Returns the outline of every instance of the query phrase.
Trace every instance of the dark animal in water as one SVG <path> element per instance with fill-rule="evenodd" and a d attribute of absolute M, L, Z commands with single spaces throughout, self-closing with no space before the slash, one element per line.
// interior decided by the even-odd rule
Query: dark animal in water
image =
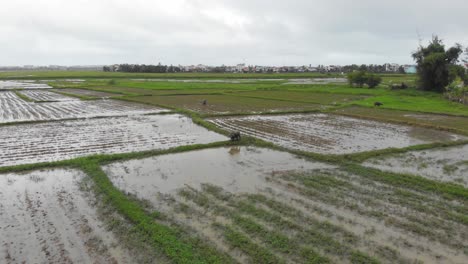
<path fill-rule="evenodd" d="M 207 105 L 207 100 L 205 98 L 202 102 L 202 105 Z"/>
<path fill-rule="evenodd" d="M 378 107 L 383 105 L 384 104 L 380 102 L 376 102 L 375 101 L 374 106 L 378 106 Z"/>
<path fill-rule="evenodd" d="M 231 141 L 239 141 L 241 140 L 241 136 L 240 132 L 232 132 L 229 137 L 230 137 Z"/>
<path fill-rule="evenodd" d="M 401 85 L 399 85 L 395 84 L 391 85 L 391 90 L 395 90 L 406 89 L 408 88 L 408 85 L 406 83 L 402 82 Z"/>

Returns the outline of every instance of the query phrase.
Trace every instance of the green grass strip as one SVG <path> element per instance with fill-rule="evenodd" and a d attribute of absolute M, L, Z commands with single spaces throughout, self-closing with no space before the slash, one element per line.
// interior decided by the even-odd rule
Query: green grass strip
<path fill-rule="evenodd" d="M 224 238 L 228 241 L 230 245 L 240 250 L 246 254 L 251 258 L 251 263 L 266 263 L 270 264 L 281 263 L 286 263 L 277 257 L 267 249 L 258 245 L 246 236 L 239 232 L 235 231 L 232 227 L 226 226 L 219 224 L 215 224 L 216 228 L 223 230 Z"/>

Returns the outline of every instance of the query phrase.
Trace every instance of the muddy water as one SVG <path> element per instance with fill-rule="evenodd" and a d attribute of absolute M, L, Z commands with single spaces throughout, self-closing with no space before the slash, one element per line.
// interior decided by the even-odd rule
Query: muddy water
<path fill-rule="evenodd" d="M 88 198 L 80 190 L 79 184 L 84 176 L 80 171 L 56 169 L 54 170 L 40 171 L 24 174 L 0 174 L 0 241 L 1 245 L 0 256 L 0 263 L 127 263 L 131 262 L 125 251 L 118 247 L 114 236 L 103 228 L 103 223 L 98 220 L 96 209 L 89 205 Z"/>
<path fill-rule="evenodd" d="M 453 182 L 464 185 L 468 188 L 468 145 L 454 147 L 437 149 L 420 151 L 414 151 L 382 158 L 371 159 L 365 162 L 364 165 L 388 171 L 413 174 L 437 180 Z"/>
<path fill-rule="evenodd" d="M 181 115 L 146 115 L 144 116 L 134 116 L 68 121 L 51 122 L 35 124 L 27 124 L 0 127 L 0 150 L 0 166 L 61 160 L 94 154 L 122 153 L 158 149 L 165 149 L 178 146 L 196 144 L 204 144 L 228 139 L 223 136 L 196 125 L 188 118 Z"/>
<path fill-rule="evenodd" d="M 309 114 L 305 115 L 250 116 L 244 117 L 213 118 L 210 121 L 219 126 L 229 130 L 237 130 L 241 132 L 288 148 L 328 154 L 342 154 L 383 149 L 391 147 L 401 148 L 413 145 L 442 141 L 460 140 L 466 138 L 455 134 L 429 129 L 398 125 L 379 122 L 326 114 Z"/>
<path fill-rule="evenodd" d="M 322 168 L 327 168 L 331 166 L 316 162 L 311 162 L 295 157 L 288 153 L 265 149 L 249 147 L 232 147 L 226 148 L 207 149 L 183 153 L 159 156 L 155 157 L 112 164 L 104 167 L 113 183 L 121 189 L 134 194 L 142 198 L 154 201 L 158 193 L 173 194 L 179 189 L 188 186 L 199 189 L 201 184 L 208 183 L 222 187 L 229 192 L 238 193 L 253 193 L 268 186 L 264 178 L 274 172 L 295 171 L 307 171 Z"/>
<path fill-rule="evenodd" d="M 6 81 L 0 81 L 0 90 L 4 89 L 8 90 L 9 89 L 43 89 L 52 88 L 52 87 L 46 84 L 42 83 L 37 83 L 34 81 L 23 81 L 10 80 Z"/>

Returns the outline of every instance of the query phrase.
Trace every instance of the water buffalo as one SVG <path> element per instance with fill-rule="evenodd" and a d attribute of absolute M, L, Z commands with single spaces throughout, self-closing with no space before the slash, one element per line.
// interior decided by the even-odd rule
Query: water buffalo
<path fill-rule="evenodd" d="M 374 102 L 374 106 L 377 106 L 378 107 L 383 105 L 383 103 L 379 102 Z"/>
<path fill-rule="evenodd" d="M 241 140 L 241 136 L 240 132 L 232 132 L 229 136 L 232 142 L 233 141 L 239 141 Z"/>

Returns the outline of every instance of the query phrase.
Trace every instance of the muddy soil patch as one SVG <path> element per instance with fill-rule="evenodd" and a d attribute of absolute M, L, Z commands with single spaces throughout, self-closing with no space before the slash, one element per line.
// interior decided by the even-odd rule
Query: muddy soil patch
<path fill-rule="evenodd" d="M 364 165 L 388 171 L 418 175 L 432 179 L 443 181 L 447 181 L 462 184 L 466 187 L 468 187 L 468 145 L 454 147 L 435 149 L 420 151 L 413 151 L 401 154 L 378 158 L 371 159 L 365 162 Z"/>
<path fill-rule="evenodd" d="M 208 143 L 227 140 L 227 138 L 196 125 L 189 118 L 179 115 L 148 115 L 144 116 L 135 116 L 53 122 L 0 127 L 0 134 L 3 135 L 0 141 L 0 166 L 61 160 L 94 154 L 121 153 L 159 149 L 166 149 L 177 146 Z"/>
<path fill-rule="evenodd" d="M 103 228 L 103 223 L 98 220 L 96 209 L 88 203 L 88 199 L 80 189 L 80 183 L 84 176 L 82 172 L 72 170 L 57 169 L 51 170 L 38 171 L 25 174 L 0 174 L 0 241 L 2 249 L 0 253 L 0 262 L 5 263 L 115 263 L 120 262 L 127 263 L 131 262 L 126 252 L 118 246 L 114 236 Z"/>
<path fill-rule="evenodd" d="M 225 129 L 239 132 L 252 136 L 292 149 L 328 154 L 342 154 L 383 149 L 391 147 L 402 147 L 439 141 L 447 141 L 463 139 L 462 136 L 440 131 L 378 122 L 325 114 L 303 114 L 295 115 L 256 116 L 213 118 L 209 121 Z"/>

